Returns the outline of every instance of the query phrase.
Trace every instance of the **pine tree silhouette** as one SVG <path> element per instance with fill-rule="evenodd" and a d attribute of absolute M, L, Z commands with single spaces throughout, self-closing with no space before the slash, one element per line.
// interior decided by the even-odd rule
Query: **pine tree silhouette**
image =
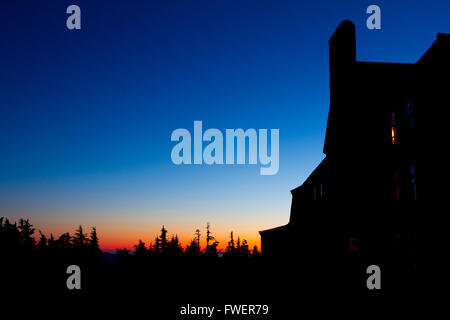
<path fill-rule="evenodd" d="M 188 256 L 193 256 L 191 257 L 200 256 L 201 252 L 200 243 L 200 238 L 201 234 L 199 229 L 196 229 L 194 236 L 194 239 L 191 240 L 190 244 L 186 246 L 185 254 Z"/>
<path fill-rule="evenodd" d="M 67 249 L 72 247 L 71 237 L 69 233 L 70 232 L 66 232 L 61 235 L 56 242 L 58 248 Z"/>
<path fill-rule="evenodd" d="M 195 236 L 194 242 L 195 240 L 197 244 L 197 247 L 200 251 L 201 249 L 200 240 L 201 234 L 199 229 L 196 229 Z"/>
<path fill-rule="evenodd" d="M 48 245 L 49 249 L 53 249 L 57 247 L 57 244 L 54 238 L 53 234 L 50 234 L 50 236 L 48 240 Z"/>
<path fill-rule="evenodd" d="M 33 249 L 35 245 L 35 240 L 33 236 L 35 230 L 29 222 L 29 220 L 20 219 L 18 228 L 20 237 L 20 241 L 24 249 L 29 250 Z"/>
<path fill-rule="evenodd" d="M 128 261 L 129 255 L 129 250 L 126 248 L 122 248 L 124 249 L 118 249 L 116 250 L 116 254 L 118 261 L 118 262 L 123 263 L 127 261 Z"/>
<path fill-rule="evenodd" d="M 155 238 L 154 253 L 159 254 L 163 254 L 167 252 L 167 231 L 163 224 L 160 235 Z"/>
<path fill-rule="evenodd" d="M 143 240 L 139 240 L 139 243 L 136 245 L 134 245 L 135 249 L 135 256 L 138 257 L 143 257 L 147 255 L 148 253 L 148 251 L 146 247 L 144 242 L 141 241 Z"/>
<path fill-rule="evenodd" d="M 199 256 L 200 254 L 200 249 L 197 244 L 197 241 L 194 239 L 192 239 L 190 244 L 186 246 L 185 253 L 188 256 Z"/>
<path fill-rule="evenodd" d="M 48 243 L 46 236 L 40 231 L 42 230 L 39 230 L 40 238 L 38 244 L 38 248 L 41 250 L 45 250 L 47 247 L 47 241 Z"/>
<path fill-rule="evenodd" d="M 173 257 L 181 256 L 182 252 L 183 254 L 183 249 L 180 243 L 177 235 L 172 235 L 171 239 L 168 244 L 167 249 L 169 255 Z"/>
<path fill-rule="evenodd" d="M 226 252 L 227 256 L 232 256 L 234 255 L 236 250 L 235 243 L 233 235 L 233 231 L 231 231 L 230 236 L 230 241 L 228 243 L 228 247 L 227 245 Z"/>
<path fill-rule="evenodd" d="M 167 240 L 167 231 L 163 225 L 161 230 L 160 239 L 159 237 L 160 241 L 161 252 L 164 253 L 166 252 L 167 248 L 168 241 Z"/>
<path fill-rule="evenodd" d="M 82 226 L 80 225 L 79 227 L 72 238 L 72 244 L 74 248 L 76 248 L 80 249 L 85 247 L 87 243 L 87 237 L 83 232 Z"/>
<path fill-rule="evenodd" d="M 247 240 L 244 239 L 241 246 L 240 245 L 239 251 L 239 255 L 242 257 L 248 258 L 250 255 L 250 253 L 248 245 Z"/>
<path fill-rule="evenodd" d="M 95 227 L 92 227 L 92 232 L 91 230 L 90 236 L 88 241 L 89 243 L 89 248 L 95 251 L 100 251 L 99 242 L 98 235 L 97 237 L 97 232 Z"/>
<path fill-rule="evenodd" d="M 3 218 L 3 216 L 0 220 L 0 249 L 3 255 L 6 257 L 17 254 L 22 247 L 21 237 L 15 221 L 13 225 L 8 218 Z"/>
<path fill-rule="evenodd" d="M 260 255 L 260 251 L 259 253 L 258 249 L 256 245 L 254 245 L 252 253 L 252 257 L 256 257 Z"/>
<path fill-rule="evenodd" d="M 217 257 L 218 255 L 217 247 L 219 243 L 219 242 L 215 240 L 216 239 L 212 236 L 212 232 L 210 230 L 210 225 L 208 221 L 206 228 L 207 229 L 206 238 L 206 247 L 204 251 L 205 255 L 211 257 Z"/>

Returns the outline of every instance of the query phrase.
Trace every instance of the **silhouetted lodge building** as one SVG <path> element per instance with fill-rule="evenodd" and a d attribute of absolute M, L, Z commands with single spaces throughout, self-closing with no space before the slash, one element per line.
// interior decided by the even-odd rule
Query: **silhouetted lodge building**
<path fill-rule="evenodd" d="M 356 61 L 356 49 L 355 26 L 351 21 L 343 21 L 329 40 L 330 105 L 323 151 L 326 156 L 301 186 L 292 190 L 292 201 L 289 224 L 260 232 L 263 255 L 280 255 L 302 249 L 317 241 L 325 241 L 320 233 L 323 226 L 328 235 L 330 229 L 343 231 L 334 233 L 338 238 L 330 244 L 336 248 L 348 252 L 357 252 L 363 248 L 372 248 L 372 252 L 395 247 L 400 238 L 409 250 L 414 246 L 415 233 L 414 228 L 390 228 L 387 232 L 372 233 L 349 225 L 352 219 L 343 219 L 348 210 L 351 215 L 372 216 L 374 221 L 384 213 L 398 216 L 401 210 L 399 203 L 385 200 L 433 200 L 437 198 L 437 187 L 442 167 L 435 168 L 439 152 L 448 144 L 440 132 L 446 129 L 448 118 L 443 117 L 444 109 L 450 107 L 450 70 L 449 66 L 450 52 L 450 35 L 439 33 L 433 44 L 416 63 L 385 63 Z M 310 229 L 314 229 L 315 238 L 311 239 Z M 410 211 L 409 223 L 415 219 Z M 315 225 L 310 224 L 311 217 L 315 217 Z M 308 200 L 327 200 L 324 202 L 312 202 Z M 309 239 L 301 236 L 308 234 Z"/>

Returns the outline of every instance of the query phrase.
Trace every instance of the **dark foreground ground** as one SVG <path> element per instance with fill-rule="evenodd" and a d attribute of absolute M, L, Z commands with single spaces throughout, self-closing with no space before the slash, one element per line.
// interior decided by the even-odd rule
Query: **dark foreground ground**
<path fill-rule="evenodd" d="M 269 310 L 268 314 L 234 316 L 216 312 L 211 319 L 286 319 L 312 312 L 319 314 L 337 313 L 344 311 L 349 315 L 356 311 L 358 306 L 364 305 L 373 307 L 372 312 L 392 303 L 397 306 L 401 301 L 410 301 L 409 308 L 415 309 L 414 301 L 419 297 L 417 274 L 403 274 L 385 265 L 381 280 L 382 290 L 367 290 L 366 281 L 368 276 L 360 263 L 354 262 L 342 264 L 326 260 L 317 259 L 312 263 L 304 263 L 300 260 L 270 261 L 263 258 L 243 261 L 233 261 L 198 259 L 176 259 L 164 261 L 140 261 L 131 257 L 129 261 L 112 264 L 97 263 L 92 265 L 75 261 L 69 263 L 79 263 L 82 271 L 81 290 L 67 290 L 65 264 L 17 267 L 9 272 L 2 291 L 10 299 L 25 305 L 29 302 L 39 303 L 50 310 L 63 304 L 72 305 L 79 309 L 92 304 L 98 309 L 107 312 L 123 312 L 143 310 L 152 320 L 154 315 L 162 319 L 206 319 L 208 316 L 186 316 L 179 314 L 184 306 L 207 306 L 224 311 L 225 304 L 250 305 L 267 305 Z"/>
<path fill-rule="evenodd" d="M 87 260 L 75 254 L 23 259 L 17 258 L 2 262 L 2 292 L 5 306 L 10 302 L 23 306 L 22 312 L 27 311 L 48 314 L 63 307 L 66 312 L 78 314 L 93 307 L 105 318 L 107 314 L 124 315 L 132 319 L 136 318 L 161 319 L 300 319 L 312 314 L 314 318 L 345 316 L 365 319 L 367 315 L 393 313 L 404 315 L 422 307 L 432 276 L 431 264 L 423 263 L 420 253 L 413 262 L 407 257 L 392 255 L 348 255 L 323 249 L 331 239 L 327 236 L 317 237 L 307 234 L 302 239 L 311 239 L 307 249 L 301 250 L 289 256 L 217 259 L 204 257 L 150 258 L 125 257 L 113 263 L 95 259 Z M 268 305 L 268 313 L 255 315 L 224 315 L 225 305 L 239 305 Z M 82 271 L 81 290 L 68 290 L 66 286 L 66 267 L 73 264 L 79 265 Z M 366 285 L 367 278 L 366 267 L 375 263 L 381 267 L 381 290 L 369 290 Z M 196 307 L 214 307 L 216 311 L 211 317 L 204 315 L 182 315 L 181 310 L 188 305 Z M 23 307 L 34 305 L 39 309 Z M 332 235 L 331 230 L 324 233 Z"/>

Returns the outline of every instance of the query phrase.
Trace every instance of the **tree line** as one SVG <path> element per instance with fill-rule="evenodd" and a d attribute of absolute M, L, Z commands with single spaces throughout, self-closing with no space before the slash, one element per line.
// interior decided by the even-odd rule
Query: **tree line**
<path fill-rule="evenodd" d="M 12 223 L 8 218 L 0 217 L 0 251 L 2 255 L 30 254 L 36 252 L 50 252 L 55 251 L 74 252 L 78 255 L 82 255 L 99 256 L 101 252 L 96 228 L 92 227 L 90 233 L 86 234 L 81 225 L 76 229 L 73 235 L 68 232 L 63 233 L 59 237 L 55 238 L 53 234 L 48 237 L 38 229 L 38 237 L 35 229 L 28 219 L 21 219 L 17 222 Z M 177 235 L 173 235 L 169 238 L 167 230 L 163 225 L 160 232 L 148 246 L 141 239 L 134 246 L 133 256 L 140 257 L 179 257 L 183 256 L 192 257 L 209 257 L 216 258 L 221 255 L 224 257 L 244 257 L 258 256 L 259 252 L 256 245 L 251 251 L 246 240 L 238 237 L 236 241 L 232 231 L 230 234 L 230 239 L 224 251 L 218 249 L 219 242 L 214 238 L 209 222 L 207 224 L 202 246 L 202 233 L 198 228 L 195 232 L 193 238 L 184 248 L 181 244 Z M 131 252 L 126 248 L 117 249 L 116 253 L 119 258 L 130 256 Z"/>
<path fill-rule="evenodd" d="M 230 239 L 224 253 L 222 250 L 218 250 L 219 243 L 212 234 L 209 222 L 206 226 L 206 233 L 204 241 L 204 246 L 201 245 L 201 231 L 197 228 L 190 243 L 184 247 L 181 244 L 177 235 L 172 235 L 169 240 L 167 229 L 163 226 L 162 227 L 159 235 L 155 237 L 154 242 L 151 242 L 148 246 L 141 240 L 134 246 L 135 250 L 134 253 L 136 257 L 155 256 L 168 256 L 172 257 L 177 256 L 188 256 L 193 257 L 198 256 L 213 257 L 217 257 L 222 253 L 224 257 L 247 257 L 260 255 L 256 245 L 254 246 L 251 252 L 246 239 L 240 240 L 239 236 L 236 241 L 234 238 L 233 232 L 230 233 Z M 131 255 L 130 254 L 129 250 L 125 248 L 121 249 L 117 249 L 117 254 L 122 257 Z"/>
<path fill-rule="evenodd" d="M 100 252 L 99 241 L 97 234 L 96 228 L 92 227 L 90 234 L 85 234 L 81 225 L 78 228 L 73 235 L 68 232 L 62 234 L 57 238 L 55 238 L 52 233 L 48 238 L 39 230 L 39 237 L 36 241 L 35 234 L 35 229 L 28 219 L 20 219 L 18 223 L 17 222 L 11 223 L 8 218 L 0 217 L 0 249 L 3 251 L 9 251 L 24 252 L 31 251 L 34 249 L 74 249 L 87 249 Z"/>

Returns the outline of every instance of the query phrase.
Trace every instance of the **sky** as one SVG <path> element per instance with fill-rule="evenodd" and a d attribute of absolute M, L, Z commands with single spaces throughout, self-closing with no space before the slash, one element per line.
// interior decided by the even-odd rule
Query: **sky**
<path fill-rule="evenodd" d="M 0 4 L 0 215 L 10 219 L 29 218 L 36 228 L 47 234 L 73 233 L 79 224 L 87 229 L 96 226 L 102 249 L 130 248 L 140 239 L 150 244 L 163 224 L 170 234 L 177 234 L 184 244 L 192 239 L 197 228 L 204 233 L 207 221 L 221 248 L 225 247 L 230 230 L 248 240 L 251 246 L 260 244 L 258 231 L 286 224 L 289 218 L 291 196 L 290 190 L 300 185 L 324 157 L 322 152 L 329 102 L 328 40 L 342 20 L 349 19 L 356 25 L 357 59 L 361 61 L 416 62 L 436 38 L 438 32 L 450 33 L 450 2 L 405 0 L 369 2 L 365 1 L 203 0 L 58 1 L 4 0 Z M 171 160 L 171 151 L 175 143 L 169 139 L 176 128 L 186 128 L 192 133 L 194 120 L 202 120 L 204 128 L 279 129 L 280 161 L 278 174 L 269 176 L 259 175 L 260 165 L 174 165 Z M 81 7 L 81 30 L 68 30 L 66 9 L 71 3 Z M 381 30 L 368 30 L 366 9 L 371 3 L 381 7 Z"/>

